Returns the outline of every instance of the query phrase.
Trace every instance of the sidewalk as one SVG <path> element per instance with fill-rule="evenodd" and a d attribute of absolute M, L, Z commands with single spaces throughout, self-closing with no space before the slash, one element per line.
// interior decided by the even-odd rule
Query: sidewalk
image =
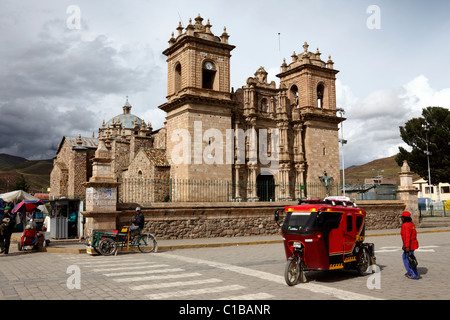
<path fill-rule="evenodd" d="M 209 238 L 189 239 L 167 240 L 162 239 L 158 241 L 158 251 L 165 251 L 170 250 L 191 248 L 214 247 L 248 245 L 275 243 L 282 243 L 283 241 L 281 235 L 269 235 L 267 236 L 232 237 Z M 78 239 L 51 239 L 49 246 L 39 250 L 43 252 L 59 253 L 86 254 L 86 247 L 83 241 L 79 241 Z M 382 230 L 366 230 L 366 237 L 396 235 L 400 235 L 400 229 L 386 229 Z M 444 232 L 450 232 L 450 227 L 439 227 L 435 228 L 417 228 L 417 233 Z M 16 246 L 17 241 L 20 241 L 21 233 L 14 233 L 11 240 L 12 240 L 11 246 Z"/>

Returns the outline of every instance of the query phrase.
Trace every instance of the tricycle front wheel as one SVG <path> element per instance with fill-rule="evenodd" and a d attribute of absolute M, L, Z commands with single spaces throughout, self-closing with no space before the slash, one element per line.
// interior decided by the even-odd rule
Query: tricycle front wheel
<path fill-rule="evenodd" d="M 305 282 L 306 280 L 304 273 L 304 269 L 300 258 L 292 257 L 287 261 L 285 268 L 285 279 L 286 283 L 290 286 L 292 286 L 296 285 L 299 281 Z"/>
<path fill-rule="evenodd" d="M 155 237 L 151 234 L 141 234 L 139 239 L 138 240 L 138 249 L 143 253 L 149 253 L 157 250 L 157 241 Z"/>

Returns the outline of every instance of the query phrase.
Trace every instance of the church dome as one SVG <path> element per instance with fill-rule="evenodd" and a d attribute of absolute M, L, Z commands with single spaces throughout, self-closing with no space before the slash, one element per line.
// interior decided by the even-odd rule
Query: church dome
<path fill-rule="evenodd" d="M 111 119 L 107 122 L 106 122 L 105 126 L 108 127 L 111 125 L 120 125 L 122 129 L 134 129 L 136 124 L 140 128 L 141 128 L 143 121 L 142 119 L 131 113 L 131 109 L 132 107 L 129 102 L 127 97 L 127 99 L 125 104 L 123 107 L 123 113 L 116 116 Z"/>

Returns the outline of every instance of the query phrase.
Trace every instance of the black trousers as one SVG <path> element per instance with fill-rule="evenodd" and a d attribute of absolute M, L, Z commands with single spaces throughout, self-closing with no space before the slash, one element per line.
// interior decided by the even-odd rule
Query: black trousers
<path fill-rule="evenodd" d="M 0 235 L 0 250 L 6 254 L 8 254 L 9 250 L 12 233 L 5 233 L 2 235 Z"/>

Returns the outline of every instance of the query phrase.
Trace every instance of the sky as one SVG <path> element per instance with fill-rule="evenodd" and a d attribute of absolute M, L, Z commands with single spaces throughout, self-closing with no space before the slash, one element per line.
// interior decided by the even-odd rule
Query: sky
<path fill-rule="evenodd" d="M 225 26 L 230 37 L 229 43 L 235 45 L 231 60 L 231 85 L 236 91 L 262 65 L 269 73 L 268 78 L 279 83 L 277 76 L 284 57 L 290 63 L 293 51 L 300 53 L 304 42 L 308 42 L 310 51 L 320 50 L 324 61 L 331 55 L 337 74 L 337 107 L 345 110 L 343 126 L 339 134 L 348 141 L 344 148 L 345 168 L 396 154 L 399 146 L 405 146 L 400 137 L 399 128 L 412 118 L 420 116 L 422 109 L 428 106 L 450 107 L 450 83 L 448 75 L 450 70 L 450 1 L 398 0 L 392 1 L 362 0 L 236 0 L 218 1 L 88 0 L 84 1 L 44 0 L 0 0 L 0 152 L 23 157 L 32 160 L 53 158 L 63 136 L 90 136 L 106 121 L 121 113 L 127 96 L 132 107 L 132 113 L 150 123 L 154 129 L 162 128 L 166 114 L 157 107 L 167 101 L 167 59 L 162 53 L 167 47 L 172 31 L 176 34 L 179 21 L 185 26 L 200 13 L 205 20 L 210 19 L 213 34 L 221 35 Z"/>

